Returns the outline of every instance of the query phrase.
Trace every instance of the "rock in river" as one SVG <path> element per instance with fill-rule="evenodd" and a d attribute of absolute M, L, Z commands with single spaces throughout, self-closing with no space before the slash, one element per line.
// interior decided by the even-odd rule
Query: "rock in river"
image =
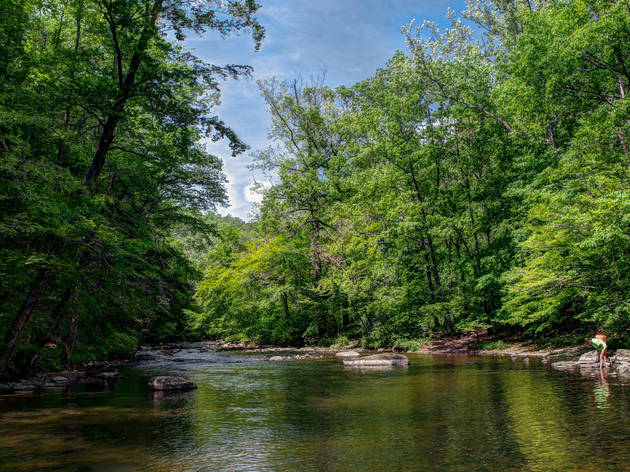
<path fill-rule="evenodd" d="M 360 355 L 358 352 L 354 351 L 344 351 L 340 352 L 338 352 L 334 355 L 337 357 L 344 358 L 356 357 L 359 357 Z"/>
<path fill-rule="evenodd" d="M 149 381 L 147 386 L 149 390 L 158 391 L 187 391 L 196 389 L 197 385 L 192 381 L 180 377 L 168 376 L 159 376 L 153 378 Z"/>
<path fill-rule="evenodd" d="M 351 359 L 344 359 L 343 362 L 344 366 L 357 367 L 406 367 L 409 365 L 409 361 L 407 357 L 403 355 L 395 353 L 382 353 L 379 354 L 362 357 Z"/>

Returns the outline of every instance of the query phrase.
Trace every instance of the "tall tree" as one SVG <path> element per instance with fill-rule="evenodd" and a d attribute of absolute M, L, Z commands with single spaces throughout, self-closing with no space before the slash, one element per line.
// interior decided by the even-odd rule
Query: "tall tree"
<path fill-rule="evenodd" d="M 77 343 L 77 332 L 83 333 L 90 352 L 90 329 L 99 325 L 112 333 L 114 346 L 119 332 L 132 343 L 160 312 L 180 312 L 191 286 L 182 256 L 168 244 L 169 229 L 191 219 L 187 208 L 211 209 L 225 201 L 220 159 L 206 153 L 200 141 L 205 137 L 228 139 L 234 154 L 247 149 L 231 129 L 211 113 L 219 94 L 219 79 L 250 73 L 248 66 L 206 64 L 180 46 L 188 33 L 216 32 L 224 36 L 243 29 L 250 29 L 257 49 L 265 32 L 254 17 L 259 6 L 252 1 L 119 0 L 69 0 L 26 3 L 11 16 L 2 16 L 2 31 L 21 31 L 11 42 L 4 42 L 14 54 L 2 71 L 7 77 L 0 91 L 3 199 L 2 214 L 3 287 L 2 311 L 4 344 L 0 357 L 0 371 L 8 370 L 26 332 L 28 337 L 21 366 L 36 346 L 52 337 L 64 345 L 68 359 Z"/>

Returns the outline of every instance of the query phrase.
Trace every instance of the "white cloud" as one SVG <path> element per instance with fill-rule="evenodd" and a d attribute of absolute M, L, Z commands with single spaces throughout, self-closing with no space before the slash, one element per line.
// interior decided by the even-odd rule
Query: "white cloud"
<path fill-rule="evenodd" d="M 267 189 L 271 187 L 271 183 L 267 182 L 258 182 L 252 179 L 252 183 L 244 188 L 244 196 L 245 200 L 249 202 L 254 204 L 258 204 L 262 202 L 263 196 L 261 192 L 262 189 Z"/>

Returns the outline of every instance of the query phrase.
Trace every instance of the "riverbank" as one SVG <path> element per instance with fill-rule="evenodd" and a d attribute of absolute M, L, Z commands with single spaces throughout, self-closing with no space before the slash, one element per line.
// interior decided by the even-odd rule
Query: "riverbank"
<path fill-rule="evenodd" d="M 500 336 L 492 335 L 483 330 L 479 332 L 452 337 L 435 339 L 423 345 L 418 349 L 410 352 L 421 354 L 454 355 L 507 356 L 517 358 L 534 358 L 541 359 L 543 363 L 550 362 L 556 359 L 580 355 L 592 349 L 587 344 L 558 347 L 542 347 L 528 340 L 524 340 L 518 336 L 506 339 Z"/>
<path fill-rule="evenodd" d="M 276 361 L 294 361 L 333 358 L 340 352 L 355 351 L 361 355 L 386 352 L 403 352 L 411 354 L 419 354 L 457 356 L 503 356 L 515 359 L 539 359 L 544 364 L 552 364 L 559 361 L 576 361 L 583 354 L 591 350 L 590 346 L 582 345 L 558 348 L 542 348 L 530 342 L 511 339 L 509 343 L 484 331 L 455 337 L 435 339 L 427 342 L 418 349 L 404 351 L 391 347 L 370 350 L 360 347 L 358 341 L 354 340 L 345 345 L 290 347 L 282 347 L 256 344 L 251 342 L 229 342 L 221 340 L 213 340 L 189 343 L 170 343 L 157 346 L 140 346 L 130 358 L 111 362 L 89 362 L 78 366 L 72 370 L 52 372 L 41 372 L 31 376 L 0 383 L 0 393 L 9 391 L 26 393 L 49 388 L 61 388 L 83 384 L 99 387 L 112 387 L 122 378 L 118 368 L 136 364 L 140 362 L 158 360 L 167 361 L 183 349 L 194 349 L 223 352 L 244 352 L 264 355 L 265 360 Z M 484 346 L 495 347 L 483 350 Z"/>

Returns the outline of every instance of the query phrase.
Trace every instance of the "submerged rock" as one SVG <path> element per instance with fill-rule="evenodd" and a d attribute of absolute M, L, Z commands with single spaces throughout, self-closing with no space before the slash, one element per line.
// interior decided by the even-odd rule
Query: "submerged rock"
<path fill-rule="evenodd" d="M 551 364 L 551 367 L 558 370 L 567 371 L 571 371 L 575 370 L 578 365 L 578 362 L 574 361 L 563 361 L 561 362 L 555 362 Z"/>
<path fill-rule="evenodd" d="M 198 387 L 194 382 L 181 377 L 167 376 L 158 376 L 153 378 L 148 382 L 147 387 L 149 390 L 158 391 L 187 391 L 196 389 Z"/>
<path fill-rule="evenodd" d="M 344 359 L 343 362 L 344 366 L 353 367 L 406 367 L 409 365 L 409 361 L 407 357 L 401 354 L 391 353 L 382 353 L 374 355 L 352 359 Z"/>
<path fill-rule="evenodd" d="M 359 357 L 360 355 L 358 352 L 354 351 L 341 351 L 343 352 L 338 352 L 334 355 L 337 357 L 342 358 Z"/>

